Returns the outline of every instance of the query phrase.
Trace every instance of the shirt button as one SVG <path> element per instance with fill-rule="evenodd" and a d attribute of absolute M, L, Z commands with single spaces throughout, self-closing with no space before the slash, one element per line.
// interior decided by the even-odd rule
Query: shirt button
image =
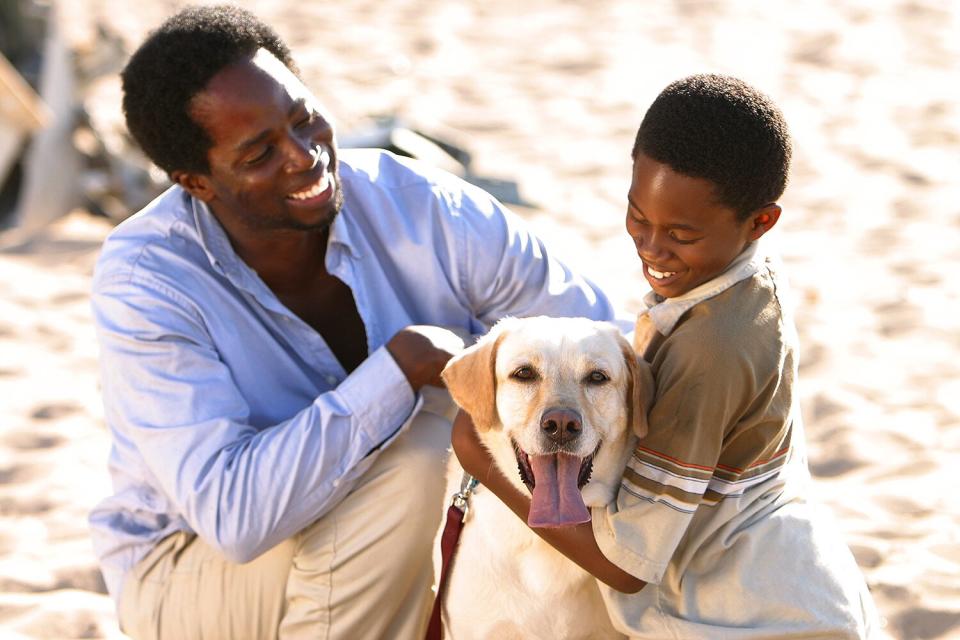
<path fill-rule="evenodd" d="M 338 488 L 340 484 L 340 480 L 338 479 L 337 479 L 333 481 L 332 484 L 334 488 Z"/>
<path fill-rule="evenodd" d="M 331 374 L 326 376 L 325 377 L 326 381 L 332 386 L 336 386 L 337 382 L 337 377 Z"/>

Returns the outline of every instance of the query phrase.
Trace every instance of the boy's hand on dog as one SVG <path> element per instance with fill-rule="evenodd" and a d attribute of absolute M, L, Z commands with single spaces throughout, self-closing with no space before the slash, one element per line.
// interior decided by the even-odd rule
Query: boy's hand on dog
<path fill-rule="evenodd" d="M 397 332 L 386 344 L 387 349 L 398 365 L 415 393 L 425 385 L 444 387 L 440 374 L 447 362 L 465 348 L 464 339 L 452 330 L 441 327 L 425 325 L 411 325 Z"/>

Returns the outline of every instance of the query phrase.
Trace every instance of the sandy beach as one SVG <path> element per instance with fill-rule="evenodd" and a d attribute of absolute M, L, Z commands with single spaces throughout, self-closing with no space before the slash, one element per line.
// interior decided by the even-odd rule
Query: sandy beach
<path fill-rule="evenodd" d="M 648 104 L 671 80 L 696 72 L 727 72 L 755 84 L 781 105 L 794 135 L 794 166 L 775 240 L 789 272 L 802 346 L 800 389 L 817 497 L 834 514 L 876 598 L 889 637 L 902 640 L 960 638 L 960 495 L 955 474 L 960 467 L 960 3 L 944 0 L 813 0 L 809 2 L 560 0 L 446 2 L 442 0 L 309 2 L 244 2 L 274 26 L 291 46 L 306 81 L 337 118 L 340 131 L 358 130 L 376 115 L 392 114 L 448 132 L 471 153 L 476 174 L 516 181 L 526 205 L 515 208 L 564 260 L 602 284 L 625 309 L 636 310 L 646 289 L 634 249 L 623 228 L 633 135 Z M 0 638 L 122 638 L 88 539 L 86 512 L 111 489 L 106 467 L 109 444 L 98 388 L 97 348 L 88 302 L 92 266 L 111 222 L 80 209 L 59 220 L 29 244 L 0 254 Z M 133 49 L 147 31 L 184 3 L 168 0 L 78 0 L 61 6 L 69 41 L 78 50 L 91 47 L 100 23 Z M 120 122 L 116 77 L 108 77 L 88 90 L 85 102 L 101 121 Z"/>

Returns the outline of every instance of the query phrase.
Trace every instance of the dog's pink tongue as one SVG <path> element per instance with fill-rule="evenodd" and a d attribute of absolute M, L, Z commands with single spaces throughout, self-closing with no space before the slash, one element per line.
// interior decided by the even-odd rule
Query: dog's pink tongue
<path fill-rule="evenodd" d="M 590 514 L 585 505 L 578 484 L 578 480 L 582 459 L 568 454 L 529 456 L 535 480 L 528 519 L 528 525 L 532 527 L 558 527 L 569 526 L 590 521 Z"/>

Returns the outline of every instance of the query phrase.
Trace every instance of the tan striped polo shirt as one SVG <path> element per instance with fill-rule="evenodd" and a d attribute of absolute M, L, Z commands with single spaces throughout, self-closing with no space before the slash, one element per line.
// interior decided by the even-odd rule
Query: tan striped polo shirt
<path fill-rule="evenodd" d="M 625 595 L 600 585 L 612 619 L 622 632 L 637 638 L 765 638 L 796 637 L 863 638 L 875 622 L 875 612 L 858 567 L 826 514 L 806 501 L 809 479 L 803 445 L 803 430 L 795 388 L 797 369 L 797 336 L 782 299 L 783 282 L 774 263 L 753 244 L 721 275 L 680 298 L 653 302 L 648 315 L 658 330 L 642 350 L 656 378 L 655 398 L 649 414 L 650 429 L 628 462 L 616 503 L 593 510 L 593 528 L 600 548 L 613 563 L 649 583 L 639 594 Z"/>

